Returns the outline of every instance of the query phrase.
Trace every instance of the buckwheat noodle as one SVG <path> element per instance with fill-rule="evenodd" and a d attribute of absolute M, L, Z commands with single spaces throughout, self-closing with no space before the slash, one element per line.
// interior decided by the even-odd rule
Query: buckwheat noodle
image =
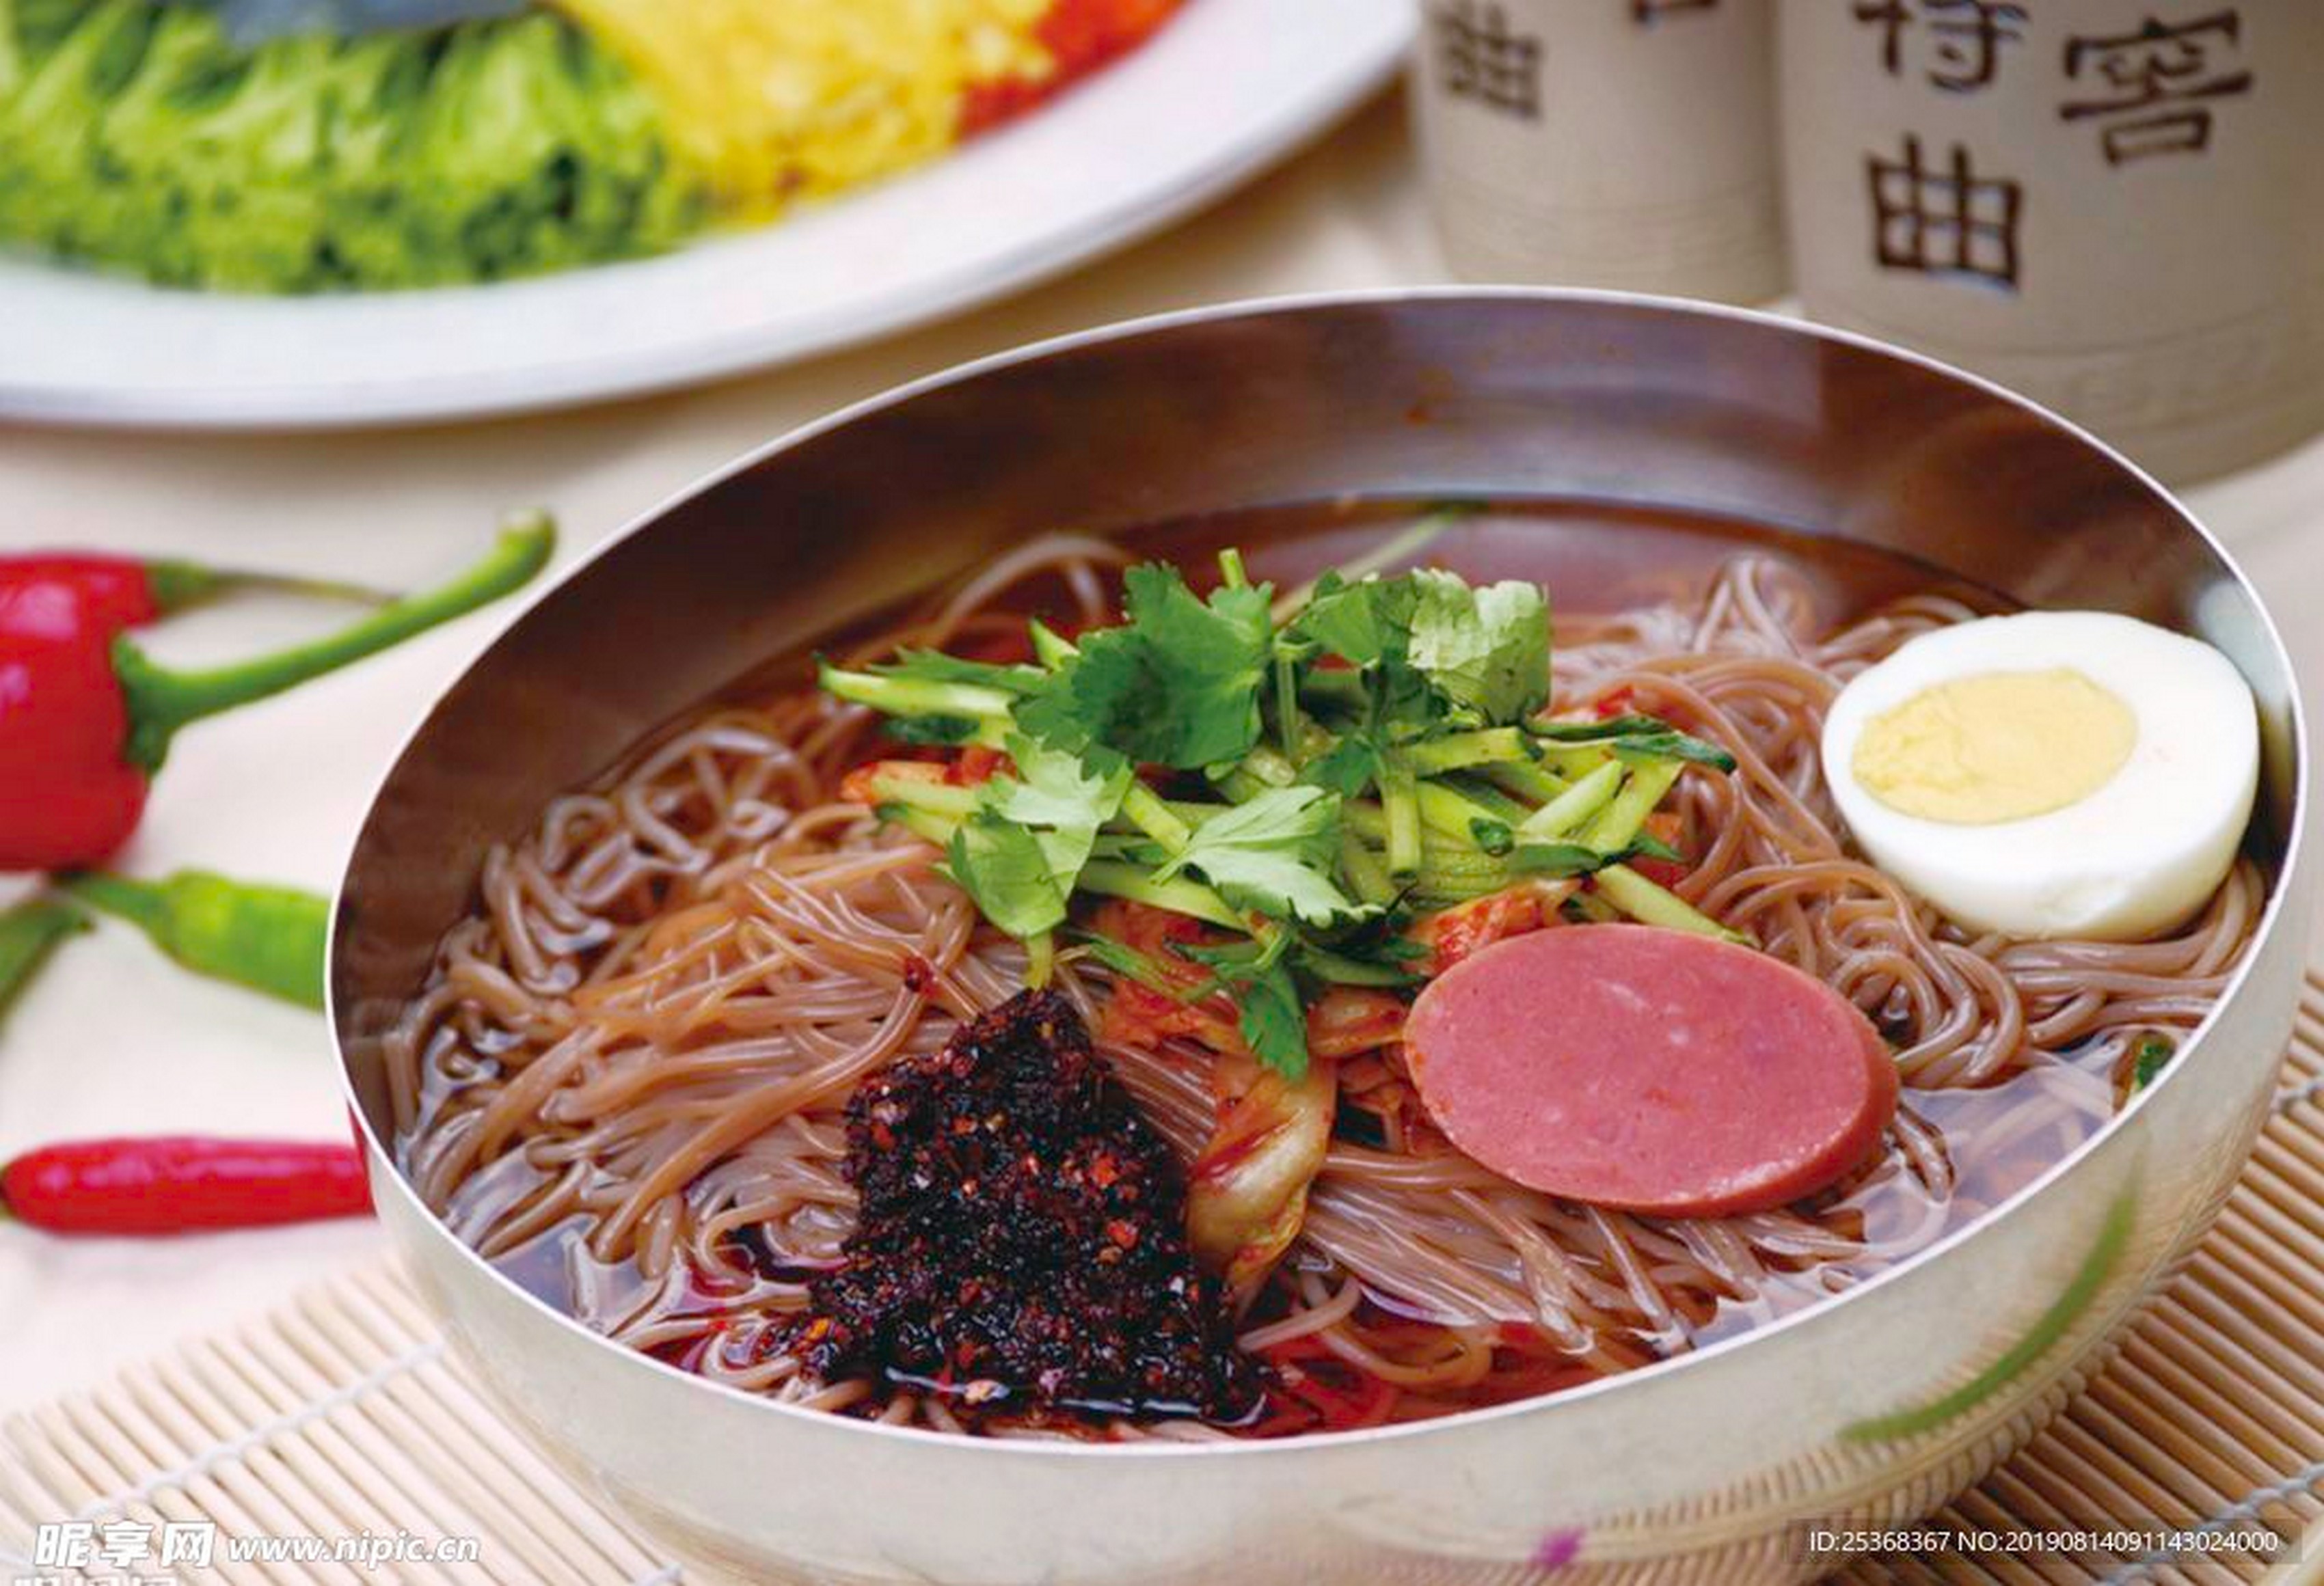
<path fill-rule="evenodd" d="M 488 856 L 476 912 L 445 936 L 432 976 L 386 1045 L 400 1152 L 411 1181 L 463 1240 L 592 1328 L 733 1385 L 807 1405 L 957 1431 L 943 1400 L 861 1381 L 812 1381 L 779 1345 L 781 1318 L 806 1306 L 807 1272 L 837 1258 L 853 1220 L 840 1112 L 853 1086 L 897 1055 L 940 1047 L 958 1019 L 1018 990 L 1024 955 L 933 870 L 937 854 L 835 798 L 838 779 L 870 752 L 868 715 L 803 688 L 753 705 L 714 707 L 650 743 L 603 785 L 551 802 L 529 836 Z M 1661 1221 L 1562 1203 L 1506 1181 L 1454 1151 L 1404 1151 L 1391 1102 L 1405 1081 L 1393 1047 L 1342 1063 L 1342 1098 L 1389 1120 L 1382 1146 L 1337 1141 L 1314 1194 L 1304 1235 L 1250 1315 L 1246 1348 L 1307 1342 L 1399 1389 L 1395 1415 L 1432 1415 L 1618 1372 L 1845 1290 L 2002 1200 L 2098 1128 L 2117 1104 L 2130 1047 L 2143 1034 L 2184 1035 L 2218 997 L 2262 908 L 2263 877 L 2245 860 L 2197 921 L 2166 940 L 2126 945 L 1966 936 L 1845 846 L 1816 752 L 1823 712 L 1842 682 L 1914 633 L 1977 614 L 1951 599 L 1916 596 L 1819 638 L 1805 583 L 1779 561 L 1747 555 L 1726 565 L 1703 600 L 1561 623 L 1554 680 L 1561 706 L 1618 691 L 1733 751 L 1737 772 L 1682 779 L 1687 899 L 1849 995 L 1898 1046 L 1905 1102 L 1877 1159 L 1811 1206 L 1724 1220 Z M 925 618 L 864 643 L 863 659 L 908 645 L 959 646 L 1018 631 L 1028 592 L 1089 622 L 1112 621 L 1116 546 L 1056 537 L 1024 546 Z M 1191 1157 L 1213 1122 L 1207 1053 L 1179 1041 L 1105 1049 L 1129 1090 L 1175 1147 Z M 1056 979 L 1098 1028 L 1103 973 L 1065 954 Z M 1112 1435 L 1222 1436 L 1218 1428 L 1171 1423 L 1111 1428 Z"/>

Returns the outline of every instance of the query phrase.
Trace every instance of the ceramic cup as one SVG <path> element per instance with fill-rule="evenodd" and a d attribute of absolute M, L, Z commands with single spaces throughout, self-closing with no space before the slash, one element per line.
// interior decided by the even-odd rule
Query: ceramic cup
<path fill-rule="evenodd" d="M 1785 289 L 1773 82 L 1772 0 L 1423 0 L 1423 33 L 1412 70 L 1412 103 L 1433 204 L 1450 263 L 1468 279 L 1628 289 L 1748 303 L 1775 298 Z"/>
<path fill-rule="evenodd" d="M 2187 482 L 2257 460 L 2317 432 L 2324 418 L 2324 2 L 2292 0 L 1785 0 L 1779 26 L 1786 198 L 1802 305 L 1814 318 L 1914 346 L 1998 380 L 2083 423 L 2170 481 Z"/>

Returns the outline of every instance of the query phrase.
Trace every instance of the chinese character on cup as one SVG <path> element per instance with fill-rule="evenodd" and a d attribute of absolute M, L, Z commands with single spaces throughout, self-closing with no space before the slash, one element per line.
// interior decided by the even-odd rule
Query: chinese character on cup
<path fill-rule="evenodd" d="M 1771 0 L 1423 0 L 1423 37 L 1412 68 L 1411 98 L 1432 201 L 1449 262 L 1469 279 L 1620 288 L 1756 303 L 1779 296 L 1785 287 L 1773 85 Z"/>
<path fill-rule="evenodd" d="M 2189 480 L 2261 459 L 2324 429 L 2324 3 L 2296 0 L 1840 0 L 1779 6 L 1785 195 L 1800 299 L 1812 317 L 1904 344 L 1988 375 L 2064 412 L 2171 479 Z"/>

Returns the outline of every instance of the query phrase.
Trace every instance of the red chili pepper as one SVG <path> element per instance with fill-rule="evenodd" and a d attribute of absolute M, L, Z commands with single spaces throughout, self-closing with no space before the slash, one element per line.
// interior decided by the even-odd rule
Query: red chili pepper
<path fill-rule="evenodd" d="M 372 1206 L 363 1157 L 351 1143 L 226 1139 L 198 1137 L 153 1137 L 86 1140 L 52 1145 L 27 1153 L 0 1168 L 0 1211 L 31 1226 L 61 1233 L 143 1235 L 245 1228 L 364 1214 Z"/>
<path fill-rule="evenodd" d="M 521 586 L 547 562 L 554 545 L 553 527 L 538 514 L 504 532 L 492 554 L 457 579 L 427 594 L 397 600 L 335 635 L 254 660 L 203 671 L 170 671 L 103 624 L 66 583 L 32 583 L 10 592 L 0 630 L 0 871 L 86 869 L 100 864 L 132 834 L 143 811 L 149 777 L 161 764 L 173 733 L 193 721 L 283 691 L 476 608 Z"/>
<path fill-rule="evenodd" d="M 181 559 L 142 559 L 98 552 L 39 551 L 0 558 L 0 614 L 8 610 L 11 592 L 37 586 L 62 586 L 78 595 L 89 622 L 109 633 L 148 623 L 162 615 L 237 589 L 263 588 L 380 604 L 392 596 L 350 584 L 211 567 Z"/>

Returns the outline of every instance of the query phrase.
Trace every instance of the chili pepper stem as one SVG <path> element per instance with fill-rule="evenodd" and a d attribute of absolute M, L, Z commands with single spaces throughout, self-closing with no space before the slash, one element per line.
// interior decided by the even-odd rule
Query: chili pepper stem
<path fill-rule="evenodd" d="M 396 593 L 353 583 L 226 567 L 167 558 L 143 563 L 154 603 L 163 613 L 175 612 L 236 591 L 261 590 L 379 606 L 390 604 L 397 599 Z"/>
<path fill-rule="evenodd" d="M 161 667 L 126 638 L 114 641 L 114 664 L 127 705 L 132 728 L 124 752 L 130 762 L 150 772 L 161 767 L 174 732 L 196 720 L 277 694 L 365 657 L 517 590 L 545 565 L 554 549 L 554 527 L 546 514 L 535 512 L 510 524 L 491 553 L 462 576 L 433 590 L 396 600 L 354 624 L 320 640 L 243 662 L 199 671 L 176 671 Z"/>
<path fill-rule="evenodd" d="M 12 1002 L 47 957 L 66 937 L 93 928 L 86 913 L 61 898 L 40 893 L 0 913 L 0 1016 L 4 1016 Z"/>
<path fill-rule="evenodd" d="M 60 875 L 54 881 L 60 889 L 100 911 L 126 920 L 152 935 L 167 928 L 170 911 L 165 895 L 161 886 L 109 872 L 82 871 Z"/>
<path fill-rule="evenodd" d="M 323 1008 L 329 903 L 321 897 L 292 888 L 237 881 L 205 871 L 185 870 L 154 882 L 99 871 L 79 871 L 58 876 L 56 885 L 77 899 L 134 924 L 172 960 L 193 973 L 237 984 L 309 1009 Z"/>

